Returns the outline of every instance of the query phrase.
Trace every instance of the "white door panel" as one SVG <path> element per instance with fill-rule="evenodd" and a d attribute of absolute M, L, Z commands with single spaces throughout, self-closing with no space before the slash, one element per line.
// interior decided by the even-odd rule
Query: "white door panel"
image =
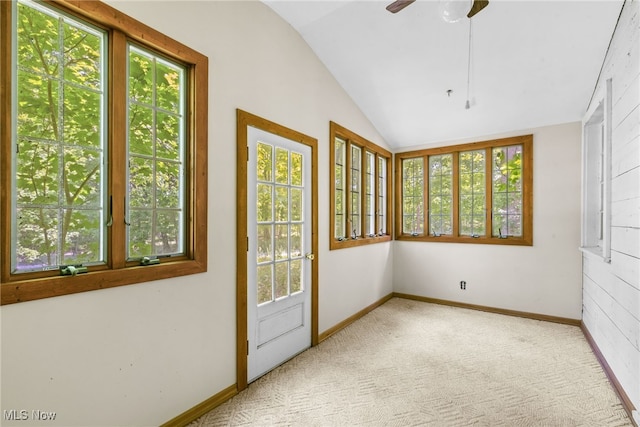
<path fill-rule="evenodd" d="M 309 347 L 311 342 L 311 261 L 305 255 L 311 253 L 311 148 L 307 146 L 253 127 L 248 127 L 247 212 L 249 243 L 247 255 L 247 270 L 248 356 L 248 378 L 250 382 Z"/>

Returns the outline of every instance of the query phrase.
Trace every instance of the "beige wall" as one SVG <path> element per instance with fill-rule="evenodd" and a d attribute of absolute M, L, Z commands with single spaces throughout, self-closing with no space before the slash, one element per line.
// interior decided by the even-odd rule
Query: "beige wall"
<path fill-rule="evenodd" d="M 577 122 L 568 124 L 518 131 L 474 140 L 484 140 L 533 133 L 534 170 L 533 201 L 533 227 L 534 243 L 533 247 L 446 243 L 432 243 L 396 241 L 394 248 L 394 290 L 398 292 L 478 305 L 577 319 L 581 318 L 581 286 L 580 277 L 581 259 L 578 249 L 580 242 L 580 157 L 581 125 Z M 461 290 L 459 285 L 462 280 L 467 282 L 466 290 Z M 441 145 L 469 142 L 465 141 L 451 141 Z"/>
<path fill-rule="evenodd" d="M 57 411 L 56 420 L 46 425 L 74 426 L 159 425 L 235 383 L 235 332 L 235 215 L 236 107 L 319 139 L 319 168 L 320 298 L 319 327 L 321 333 L 392 291 L 390 254 L 392 242 L 328 253 L 329 217 L 329 120 L 333 120 L 381 146 L 387 145 L 297 33 L 266 6 L 258 2 L 132 2 L 110 1 L 111 5 L 210 57 L 209 165 L 209 271 L 204 274 L 5 306 L 1 307 L 2 333 L 2 409 Z"/>

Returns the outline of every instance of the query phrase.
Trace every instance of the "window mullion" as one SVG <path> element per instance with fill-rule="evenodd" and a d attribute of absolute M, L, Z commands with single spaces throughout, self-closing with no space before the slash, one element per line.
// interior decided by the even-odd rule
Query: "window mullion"
<path fill-rule="evenodd" d="M 108 235 L 108 262 L 113 269 L 124 268 L 126 262 L 125 253 L 126 236 L 125 215 L 126 184 L 127 156 L 127 109 L 122 107 L 127 105 L 127 40 L 125 34 L 113 30 L 110 37 L 109 50 L 110 73 L 109 78 L 110 85 L 109 116 L 109 145 L 108 150 L 109 192 L 112 198 L 112 210 L 113 220 Z"/>

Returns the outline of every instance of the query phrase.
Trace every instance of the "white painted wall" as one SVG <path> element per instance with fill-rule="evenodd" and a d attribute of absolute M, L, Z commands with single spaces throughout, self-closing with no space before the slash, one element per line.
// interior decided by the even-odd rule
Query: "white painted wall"
<path fill-rule="evenodd" d="M 580 243 L 580 149 L 581 125 L 579 122 L 526 130 L 473 139 L 477 141 L 533 133 L 534 170 L 533 201 L 533 247 L 471 244 L 396 241 L 394 248 L 394 287 L 396 292 L 505 309 L 576 319 L 581 319 L 581 258 L 577 249 Z M 470 141 L 446 141 L 442 145 L 451 145 Z M 466 291 L 459 288 L 461 280 L 467 281 Z"/>
<path fill-rule="evenodd" d="M 589 110 L 595 107 L 604 96 L 606 79 L 612 79 L 612 203 L 611 264 L 607 263 L 586 251 L 583 256 L 583 321 L 636 409 L 640 409 L 640 85 L 640 37 L 640 3 L 635 0 L 626 2 L 604 63 Z"/>
<path fill-rule="evenodd" d="M 320 240 L 319 327 L 320 333 L 392 292 L 391 242 L 365 247 L 329 252 L 329 120 L 333 120 L 381 146 L 386 144 L 298 34 L 269 8 L 260 2 L 191 2 L 185 1 L 127 2 L 111 0 L 110 4 L 140 21 L 207 55 L 210 61 L 209 124 L 209 271 L 204 274 L 4 306 L 1 310 L 2 346 L 1 409 L 57 411 L 56 420 L 46 425 L 74 426 L 159 425 L 235 383 L 236 377 L 235 302 L 236 108 L 243 109 L 319 139 L 319 226 Z M 1 425 L 30 425 L 23 421 Z"/>

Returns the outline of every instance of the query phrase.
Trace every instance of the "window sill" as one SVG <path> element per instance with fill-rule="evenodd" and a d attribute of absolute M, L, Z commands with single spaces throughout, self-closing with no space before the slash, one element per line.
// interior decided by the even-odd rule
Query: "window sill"
<path fill-rule="evenodd" d="M 579 247 L 579 249 L 583 254 L 591 259 L 597 260 L 606 263 L 611 263 L 611 258 L 603 255 L 603 251 L 601 247 Z"/>
<path fill-rule="evenodd" d="M 511 237 L 506 238 L 484 237 L 478 237 L 476 238 L 468 236 L 462 236 L 458 237 L 450 236 L 430 236 L 421 235 L 415 236 L 404 234 L 396 236 L 396 240 L 409 241 L 429 242 L 450 243 L 479 244 L 512 245 L 510 246 L 533 246 L 533 242 L 532 239 Z"/>
<path fill-rule="evenodd" d="M 2 283 L 0 288 L 1 298 L 1 305 L 17 303 L 83 292 L 109 288 L 199 273 L 207 271 L 206 264 L 195 260 L 182 260 L 180 261 L 169 262 L 148 266 L 137 266 L 114 270 L 91 271 L 87 273 L 74 276 L 51 276 L 34 279 L 20 279 L 7 281 Z"/>
<path fill-rule="evenodd" d="M 384 236 L 368 237 L 364 237 L 356 239 L 349 239 L 340 241 L 333 239 L 330 240 L 330 250 L 342 249 L 354 247 L 380 243 L 385 242 L 393 240 L 390 235 L 382 235 Z"/>

